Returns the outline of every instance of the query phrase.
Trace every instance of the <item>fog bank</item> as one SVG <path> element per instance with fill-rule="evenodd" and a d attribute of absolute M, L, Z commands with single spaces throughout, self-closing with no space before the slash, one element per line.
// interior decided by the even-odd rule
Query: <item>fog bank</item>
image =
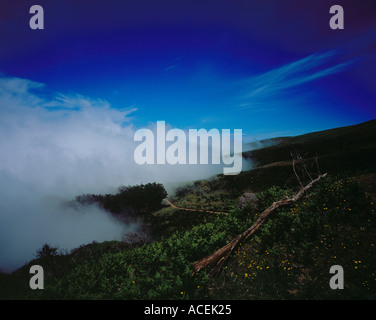
<path fill-rule="evenodd" d="M 136 165 L 133 154 L 136 145 L 133 140 L 135 129 L 132 123 L 132 117 L 136 109 L 113 109 L 107 101 L 92 99 L 78 95 L 56 94 L 48 98 L 43 84 L 24 79 L 1 77 L 0 82 L 0 269 L 9 272 L 21 266 L 33 258 L 36 251 L 45 243 L 68 250 L 93 241 L 120 240 L 124 233 L 130 231 L 137 232 L 139 226 L 135 223 L 124 225 L 96 206 L 83 206 L 75 209 L 61 204 L 72 199 L 78 195 L 92 193 L 100 194 L 111 193 L 119 186 L 153 182 L 163 183 L 170 194 L 179 183 L 210 177 L 223 172 L 223 166 L 199 165 Z"/>

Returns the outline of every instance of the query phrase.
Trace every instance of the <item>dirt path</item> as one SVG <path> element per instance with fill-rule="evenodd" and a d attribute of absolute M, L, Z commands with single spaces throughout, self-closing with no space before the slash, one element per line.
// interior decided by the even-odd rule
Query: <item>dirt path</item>
<path fill-rule="evenodd" d="M 165 198 L 166 203 L 171 206 L 171 207 L 175 209 L 187 211 L 192 212 L 200 212 L 204 213 L 219 214 L 227 214 L 225 215 L 229 214 L 224 212 L 219 212 L 207 210 L 199 209 L 194 209 L 178 207 L 171 202 L 170 200 L 166 199 Z"/>

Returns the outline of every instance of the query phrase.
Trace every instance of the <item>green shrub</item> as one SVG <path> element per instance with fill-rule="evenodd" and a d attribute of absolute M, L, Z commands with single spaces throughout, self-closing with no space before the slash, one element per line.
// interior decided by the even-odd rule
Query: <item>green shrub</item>
<path fill-rule="evenodd" d="M 91 244 L 74 250 L 69 256 L 54 256 L 53 250 L 51 260 L 61 262 L 61 269 L 53 273 L 45 284 L 45 289 L 26 293 L 27 297 L 38 299 L 205 299 L 213 298 L 227 299 L 245 299 L 270 298 L 275 299 L 298 298 L 311 299 L 334 298 L 375 298 L 376 284 L 374 267 L 376 263 L 376 249 L 374 225 L 375 205 L 354 181 L 335 178 L 324 178 L 296 203 L 276 209 L 248 243 L 239 245 L 227 261 L 219 278 L 212 280 L 204 270 L 193 276 L 192 263 L 212 253 L 252 225 L 259 214 L 275 201 L 291 196 L 294 192 L 277 187 L 272 187 L 260 193 L 257 208 L 232 209 L 229 215 L 219 215 L 190 228 L 149 244 L 134 246 L 122 246 L 117 242 Z M 346 273 L 346 290 L 340 292 L 332 290 L 328 286 L 330 266 L 335 264 L 343 266 Z"/>

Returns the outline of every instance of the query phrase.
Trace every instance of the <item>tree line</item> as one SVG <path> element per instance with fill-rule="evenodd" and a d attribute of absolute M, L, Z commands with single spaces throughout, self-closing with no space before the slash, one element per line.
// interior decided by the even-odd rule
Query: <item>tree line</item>
<path fill-rule="evenodd" d="M 79 203 L 84 204 L 98 203 L 100 206 L 114 214 L 120 214 L 124 212 L 129 212 L 130 210 L 140 212 L 146 212 L 160 209 L 162 200 L 168 195 L 163 185 L 159 183 L 154 182 L 150 183 L 131 186 L 120 186 L 118 189 L 118 193 L 114 194 L 99 195 L 91 194 L 78 196 L 74 199 Z"/>

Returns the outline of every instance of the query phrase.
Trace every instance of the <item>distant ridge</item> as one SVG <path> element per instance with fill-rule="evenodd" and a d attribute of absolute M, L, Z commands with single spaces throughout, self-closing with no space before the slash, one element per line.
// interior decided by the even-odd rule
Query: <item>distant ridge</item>
<path fill-rule="evenodd" d="M 314 132 L 292 137 L 284 137 L 271 139 L 276 144 L 269 146 L 249 151 L 243 153 L 243 157 L 252 159 L 257 167 L 284 162 L 291 160 L 291 152 L 298 152 L 304 158 L 310 158 L 318 156 L 325 169 L 335 171 L 356 171 L 376 168 L 376 119 L 354 125 Z"/>

